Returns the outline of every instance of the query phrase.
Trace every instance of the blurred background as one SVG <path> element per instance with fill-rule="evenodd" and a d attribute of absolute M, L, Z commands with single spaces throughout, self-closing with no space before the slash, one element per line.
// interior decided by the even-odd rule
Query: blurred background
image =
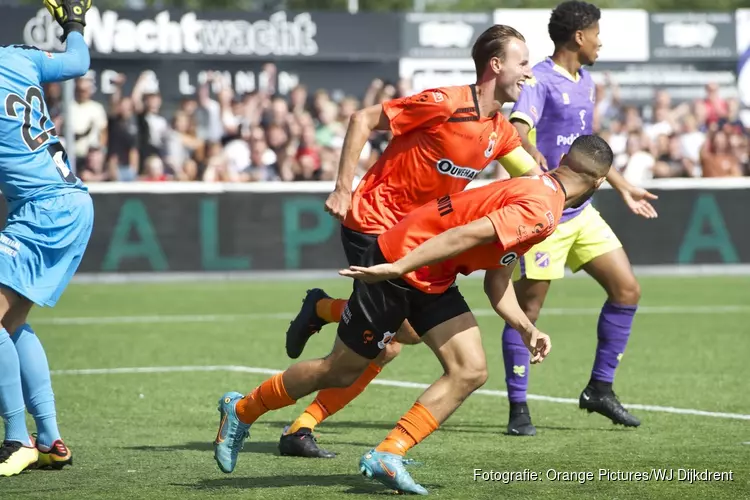
<path fill-rule="evenodd" d="M 186 212 L 203 210 L 201 203 L 217 203 L 217 215 L 252 210 L 247 224 L 262 216 L 267 223 L 251 229 L 276 245 L 254 241 L 234 220 L 235 230 L 215 230 L 220 244 L 244 254 L 258 247 L 273 262 L 260 267 L 336 267 L 331 256 L 339 257 L 335 231 L 312 207 L 289 209 L 294 193 L 306 193 L 322 203 L 335 175 L 349 117 L 359 108 L 432 87 L 473 83 L 476 79 L 469 51 L 478 34 L 494 23 L 509 24 L 525 34 L 534 64 L 553 52 L 546 27 L 554 1 L 506 2 L 502 10 L 483 0 L 434 1 L 370 0 L 291 0 L 283 2 L 101 0 L 87 15 L 86 39 L 93 55 L 89 75 L 67 85 L 51 84 L 45 89 L 48 107 L 80 177 L 97 193 L 110 195 L 97 200 L 101 239 L 98 263 L 83 266 L 85 270 L 103 270 L 116 226 L 137 200 L 159 238 Z M 591 71 L 598 85 L 594 130 L 608 141 L 616 154 L 615 165 L 632 183 L 677 194 L 659 202 L 662 213 L 678 210 L 680 219 L 649 226 L 649 232 L 673 234 L 668 254 L 652 264 L 675 264 L 694 210 L 718 210 L 725 228 L 735 226 L 725 213 L 743 211 L 728 199 L 750 200 L 750 95 L 750 9 L 742 9 L 741 1 L 661 1 L 600 1 L 602 51 Z M 59 29 L 45 10 L 22 1 L 0 0 L 7 8 L 0 22 L 0 43 L 25 43 L 49 50 L 60 50 Z M 215 193 L 230 190 L 257 194 L 240 202 L 258 205 L 249 210 L 226 196 L 199 199 L 194 211 L 184 195 L 167 203 L 144 195 L 148 193 Z M 389 144 L 387 133 L 374 133 L 361 155 L 356 183 Z M 732 254 L 709 249 L 697 261 L 748 262 L 742 240 Z M 614 229 L 638 237 L 646 226 L 615 211 Z M 126 269 L 155 270 L 153 258 L 145 260 L 137 255 L 123 258 Z M 177 264 L 178 269 L 204 268 L 207 243 L 203 243 L 190 263 Z M 285 245 L 294 234 L 304 234 L 301 257 Z M 508 176 L 498 165 L 483 172 L 483 180 Z M 193 223 L 196 240 L 207 237 L 198 214 Z M 702 189 L 718 189 L 709 202 L 697 205 Z M 713 225 L 694 230 L 713 242 Z M 602 194 L 601 210 L 608 211 L 607 194 Z M 283 226 L 288 233 L 265 234 Z M 178 239 L 182 250 L 188 236 L 181 234 Z M 707 212 L 708 224 L 719 220 Z M 288 250 L 279 257 L 278 244 Z"/>

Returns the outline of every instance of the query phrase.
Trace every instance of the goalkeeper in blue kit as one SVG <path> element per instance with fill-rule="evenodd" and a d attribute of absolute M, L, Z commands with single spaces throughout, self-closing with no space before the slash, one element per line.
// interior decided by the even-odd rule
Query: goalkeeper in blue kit
<path fill-rule="evenodd" d="M 0 189 L 6 200 L 9 214 L 4 228 L 0 233 L 0 397 L 0 411 L 4 424 L 4 439 L 0 448 L 0 476 L 13 476 L 30 467 L 60 468 L 72 462 L 72 455 L 61 438 L 57 424 L 55 403 L 45 351 L 31 326 L 27 322 L 27 316 L 33 304 L 52 307 L 56 304 L 79 265 L 89 240 L 93 225 L 93 204 L 87 189 L 69 168 L 66 152 L 60 142 L 46 106 L 41 86 L 45 83 L 80 77 L 88 71 L 90 62 L 89 50 L 82 36 L 85 24 L 85 16 L 92 0 L 45 0 L 45 5 L 63 29 L 62 41 L 68 42 L 64 53 L 50 53 L 25 45 L 0 46 Z M 35 420 L 37 435 L 35 441 L 30 437 L 25 420 L 26 409 Z"/>

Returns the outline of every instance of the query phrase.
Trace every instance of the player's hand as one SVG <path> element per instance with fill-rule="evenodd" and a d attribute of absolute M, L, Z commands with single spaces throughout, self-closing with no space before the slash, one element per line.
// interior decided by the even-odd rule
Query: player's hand
<path fill-rule="evenodd" d="M 339 273 L 342 276 L 348 277 L 369 283 L 373 283 L 387 280 L 397 278 L 401 275 L 396 266 L 390 262 L 369 267 L 351 266 L 347 269 L 340 270 Z"/>
<path fill-rule="evenodd" d="M 548 355 L 551 349 L 551 340 L 549 336 L 536 328 L 532 328 L 531 332 L 522 333 L 523 340 L 531 354 L 531 363 L 536 364 L 541 363 Z"/>
<path fill-rule="evenodd" d="M 639 187 L 632 186 L 627 189 L 620 192 L 626 204 L 634 214 L 639 215 L 645 218 L 650 219 L 657 218 L 658 214 L 649 201 L 658 199 L 658 196 L 655 195 L 644 189 Z"/>
<path fill-rule="evenodd" d="M 528 142 L 527 144 L 524 144 L 524 148 L 532 157 L 542 169 L 545 173 L 549 170 L 546 158 L 544 156 L 538 149 Z"/>
<path fill-rule="evenodd" d="M 85 16 L 87 11 L 91 8 L 92 0 L 43 0 L 46 8 L 64 30 L 63 41 L 67 38 L 67 34 L 73 30 L 81 32 L 85 24 Z M 72 25 L 69 23 L 76 23 L 81 26 Z"/>
<path fill-rule="evenodd" d="M 338 189 L 338 188 L 330 194 L 325 203 L 325 210 L 340 221 L 343 222 L 351 206 L 351 192 L 346 190 Z"/>

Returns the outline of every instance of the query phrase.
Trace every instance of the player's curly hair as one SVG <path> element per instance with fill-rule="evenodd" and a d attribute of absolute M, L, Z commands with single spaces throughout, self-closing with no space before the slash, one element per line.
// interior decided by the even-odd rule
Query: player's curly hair
<path fill-rule="evenodd" d="M 614 160 L 614 154 L 608 143 L 602 138 L 596 135 L 581 135 L 572 142 L 568 155 L 572 156 L 579 154 L 591 160 L 590 162 L 581 162 L 579 167 L 574 170 L 578 173 L 597 179 L 605 176 L 609 170 Z"/>
<path fill-rule="evenodd" d="M 475 42 L 472 49 L 472 58 L 475 64 L 477 79 L 481 76 L 491 58 L 495 57 L 499 57 L 501 61 L 505 60 L 505 53 L 507 44 L 514 38 L 525 42 L 525 39 L 521 33 L 512 27 L 505 25 L 493 25 L 482 33 Z"/>
<path fill-rule="evenodd" d="M 596 22 L 600 20 L 601 12 L 597 6 L 586 2 L 575 0 L 569 0 L 558 5 L 552 12 L 548 26 L 548 32 L 551 39 L 556 47 L 569 42 L 577 31 L 586 29 L 591 26 Z"/>

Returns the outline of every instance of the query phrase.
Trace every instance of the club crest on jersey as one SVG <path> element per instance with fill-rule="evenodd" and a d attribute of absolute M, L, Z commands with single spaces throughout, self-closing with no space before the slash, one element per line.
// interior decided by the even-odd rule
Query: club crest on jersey
<path fill-rule="evenodd" d="M 457 178 L 472 180 L 476 178 L 480 171 L 467 167 L 456 166 L 450 159 L 441 159 L 436 164 L 437 170 L 442 174 L 451 176 Z"/>
<path fill-rule="evenodd" d="M 595 101 L 595 88 L 593 87 L 590 88 L 589 98 L 591 103 L 594 103 Z"/>
<path fill-rule="evenodd" d="M 568 94 L 564 92 L 562 94 L 563 103 L 566 105 L 570 104 L 570 98 Z"/>
<path fill-rule="evenodd" d="M 530 111 L 535 121 L 538 121 L 538 111 L 536 107 L 532 105 L 531 107 L 530 105 Z"/>
<path fill-rule="evenodd" d="M 484 152 L 485 159 L 486 158 L 490 158 L 492 155 L 498 138 L 497 133 L 493 132 L 492 132 L 489 137 L 489 143 L 487 148 Z"/>

